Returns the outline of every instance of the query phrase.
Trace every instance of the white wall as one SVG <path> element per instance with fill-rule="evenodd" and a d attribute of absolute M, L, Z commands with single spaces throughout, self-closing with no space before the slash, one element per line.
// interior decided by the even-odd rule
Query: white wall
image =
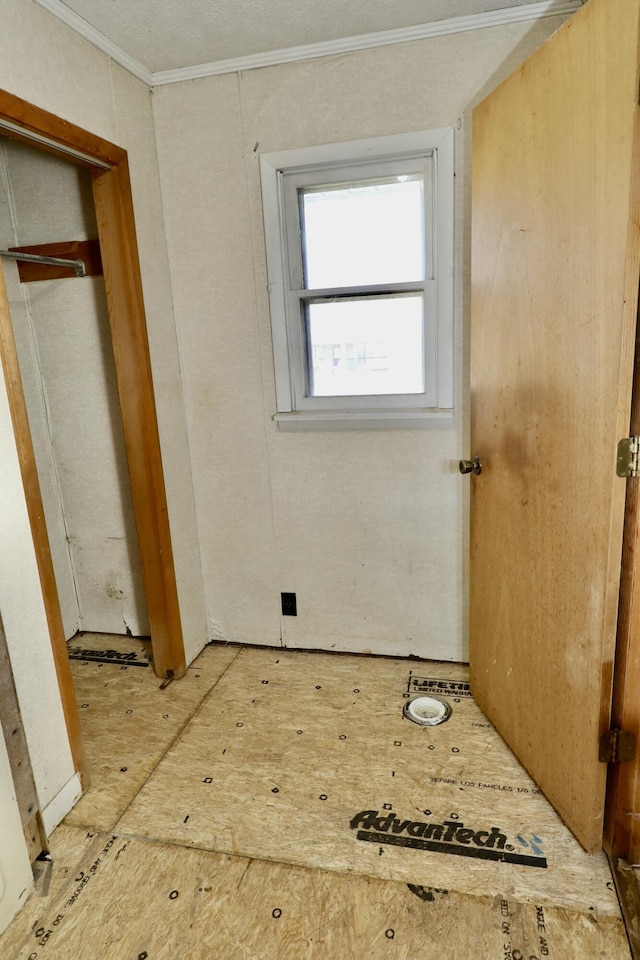
<path fill-rule="evenodd" d="M 248 642 L 348 650 L 454 659 L 466 659 L 467 481 L 457 474 L 457 460 L 468 455 L 468 360 L 465 351 L 468 308 L 469 196 L 471 107 L 562 22 L 555 17 L 536 24 L 518 24 L 160 87 L 154 91 L 153 102 L 177 327 L 183 368 L 194 485 L 211 636 Z M 433 428 L 279 433 L 272 419 L 276 410 L 259 178 L 259 156 L 262 152 L 445 126 L 456 126 L 456 422 Z M 279 617 L 280 591 L 297 592 L 298 617 Z"/>
<path fill-rule="evenodd" d="M 191 659 L 206 640 L 206 625 L 182 394 L 182 384 L 173 317 L 149 93 L 149 89 L 30 0 L 0 0 L 0 87 L 128 149 L 153 371 L 156 389 L 164 469 L 182 620 L 188 654 Z M 0 510 L 0 603 L 38 791 L 44 806 L 72 779 L 73 769 L 57 686 L 4 385 L 0 381 L 0 459 L 2 463 Z"/>
<path fill-rule="evenodd" d="M 44 607 L 26 507 L 4 381 L 0 379 L 0 505 L 0 606 L 22 714 L 41 806 L 46 806 L 73 776 L 74 772 L 58 690 Z"/>
<path fill-rule="evenodd" d="M 33 887 L 33 877 L 23 833 L 19 809 L 16 797 L 8 755 L 4 740 L 0 738 L 0 934 L 4 931 L 27 898 Z"/>

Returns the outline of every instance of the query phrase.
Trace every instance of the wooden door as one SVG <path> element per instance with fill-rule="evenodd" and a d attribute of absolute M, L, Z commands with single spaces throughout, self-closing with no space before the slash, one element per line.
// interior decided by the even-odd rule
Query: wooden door
<path fill-rule="evenodd" d="M 607 768 L 598 761 L 598 739 L 609 726 L 626 486 L 616 475 L 616 442 L 629 431 L 640 257 L 640 152 L 638 148 L 638 55 L 640 0 L 591 0 L 474 111 L 472 253 L 472 453 L 482 460 L 482 475 L 472 477 L 471 571 L 471 683 L 479 703 L 586 850 L 601 846 Z"/>

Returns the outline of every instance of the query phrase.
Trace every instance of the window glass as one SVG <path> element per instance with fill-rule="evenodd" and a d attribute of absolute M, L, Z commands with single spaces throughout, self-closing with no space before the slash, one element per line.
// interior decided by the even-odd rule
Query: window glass
<path fill-rule="evenodd" d="M 384 297 L 368 297 L 313 301 L 306 304 L 307 348 L 309 363 L 309 395 L 314 397 L 419 394 L 424 391 L 423 300 L 422 295 L 399 295 Z"/>
<path fill-rule="evenodd" d="M 423 176 L 419 173 L 363 182 L 322 185 L 298 189 L 305 289 L 315 289 L 362 285 L 422 281 L 425 273 Z"/>

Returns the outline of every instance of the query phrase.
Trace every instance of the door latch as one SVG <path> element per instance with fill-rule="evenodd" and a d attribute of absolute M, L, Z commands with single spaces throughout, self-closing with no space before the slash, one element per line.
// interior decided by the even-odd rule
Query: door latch
<path fill-rule="evenodd" d="M 476 475 L 480 475 L 482 471 L 482 465 L 479 457 L 475 456 L 472 460 L 459 460 L 459 470 L 461 474 L 465 475 L 473 472 Z"/>

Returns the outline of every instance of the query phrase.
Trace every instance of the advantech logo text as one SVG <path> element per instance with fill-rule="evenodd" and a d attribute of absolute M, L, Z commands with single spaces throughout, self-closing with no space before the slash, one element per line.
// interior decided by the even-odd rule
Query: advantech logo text
<path fill-rule="evenodd" d="M 397 846 L 448 854 L 543 868 L 548 866 L 538 836 L 528 840 L 519 835 L 515 838 L 521 852 L 517 850 L 515 844 L 508 841 L 507 834 L 497 826 L 492 826 L 488 829 L 478 829 L 457 819 L 449 819 L 442 822 L 401 820 L 393 812 L 380 814 L 378 810 L 364 810 L 350 820 L 350 828 L 357 831 L 356 838 L 360 841 Z"/>

